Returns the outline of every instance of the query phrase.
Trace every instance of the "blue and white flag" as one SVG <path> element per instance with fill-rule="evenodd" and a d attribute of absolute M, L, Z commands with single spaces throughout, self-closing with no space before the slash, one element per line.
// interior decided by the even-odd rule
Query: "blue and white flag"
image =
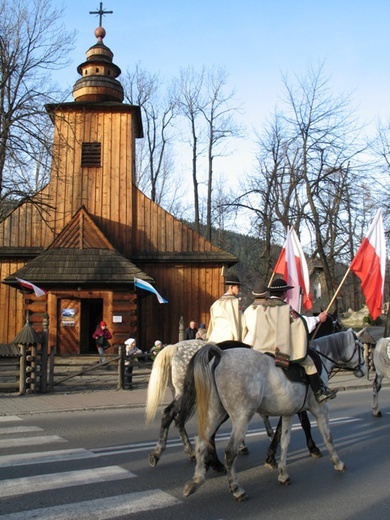
<path fill-rule="evenodd" d="M 168 303 L 168 301 L 163 298 L 153 286 L 149 283 L 140 279 L 136 278 L 134 278 L 134 286 L 147 291 L 151 292 L 156 295 L 157 298 L 160 304 L 163 303 Z"/>

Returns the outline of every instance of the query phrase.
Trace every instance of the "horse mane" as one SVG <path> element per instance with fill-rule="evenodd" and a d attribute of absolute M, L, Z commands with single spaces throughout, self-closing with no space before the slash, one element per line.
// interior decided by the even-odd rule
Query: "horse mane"
<path fill-rule="evenodd" d="M 351 331 L 351 329 L 347 330 L 328 335 L 317 338 L 311 341 L 310 347 L 317 351 L 316 345 L 322 346 L 321 351 L 325 354 L 324 349 L 328 350 L 326 351 L 332 350 L 333 355 L 340 355 L 342 351 L 343 344 L 342 340 L 345 335 Z"/>

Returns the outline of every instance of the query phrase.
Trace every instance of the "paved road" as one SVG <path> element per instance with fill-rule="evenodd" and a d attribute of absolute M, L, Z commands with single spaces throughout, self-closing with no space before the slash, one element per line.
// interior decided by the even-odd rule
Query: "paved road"
<path fill-rule="evenodd" d="M 294 430 L 288 460 L 292 484 L 288 488 L 277 485 L 277 473 L 261 466 L 268 440 L 258 417 L 251 422 L 247 438 L 250 455 L 239 459 L 237 465 L 240 480 L 250 499 L 242 503 L 234 502 L 227 489 L 226 477 L 209 471 L 204 485 L 192 497 L 184 498 L 182 493 L 183 485 L 192 475 L 194 467 L 183 453 L 175 431 L 171 431 L 168 449 L 156 468 L 148 467 L 147 456 L 157 437 L 158 421 L 145 427 L 142 407 L 112 409 L 105 407 L 69 412 L 56 411 L 0 416 L 0 520 L 25 520 L 33 517 L 42 520 L 78 520 L 129 519 L 134 516 L 138 520 L 249 520 L 308 519 L 325 520 L 332 518 L 342 520 L 374 518 L 378 520 L 387 520 L 390 514 L 388 496 L 388 434 L 390 426 L 390 388 L 383 389 L 382 400 L 384 415 L 382 419 L 372 419 L 370 411 L 370 390 L 363 389 L 343 392 L 330 404 L 332 433 L 340 456 L 347 466 L 346 473 L 335 472 L 326 456 L 321 459 L 310 459 L 304 446 L 302 432 Z M 227 423 L 216 441 L 220 456 L 230 428 Z M 323 450 L 318 430 L 314 426 L 313 435 Z"/>

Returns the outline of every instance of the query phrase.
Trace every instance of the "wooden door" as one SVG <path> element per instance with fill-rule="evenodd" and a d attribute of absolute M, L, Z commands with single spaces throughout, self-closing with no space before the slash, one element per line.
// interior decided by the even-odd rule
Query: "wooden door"
<path fill-rule="evenodd" d="M 57 320 L 58 328 L 57 341 L 58 349 L 57 353 L 61 355 L 76 355 L 80 354 L 80 314 L 81 308 L 80 299 L 58 298 L 58 309 Z"/>

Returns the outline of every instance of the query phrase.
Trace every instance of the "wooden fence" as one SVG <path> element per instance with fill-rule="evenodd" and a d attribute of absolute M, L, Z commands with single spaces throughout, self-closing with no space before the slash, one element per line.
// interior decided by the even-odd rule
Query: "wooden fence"
<path fill-rule="evenodd" d="M 99 356 L 94 355 L 78 356 L 56 356 L 54 346 L 50 350 L 50 355 L 46 356 L 43 350 L 35 346 L 18 345 L 19 355 L 5 357 L 0 360 L 0 392 L 17 392 L 21 394 L 41 393 L 63 391 L 78 391 L 98 389 L 126 389 L 129 385 L 125 363 L 129 362 L 133 368 L 132 380 L 134 388 L 147 386 L 152 365 L 151 355 L 146 354 L 139 355 L 135 358 L 125 356 L 125 347 L 119 345 L 118 354 L 110 355 L 106 354 L 104 363 L 99 363 Z"/>

